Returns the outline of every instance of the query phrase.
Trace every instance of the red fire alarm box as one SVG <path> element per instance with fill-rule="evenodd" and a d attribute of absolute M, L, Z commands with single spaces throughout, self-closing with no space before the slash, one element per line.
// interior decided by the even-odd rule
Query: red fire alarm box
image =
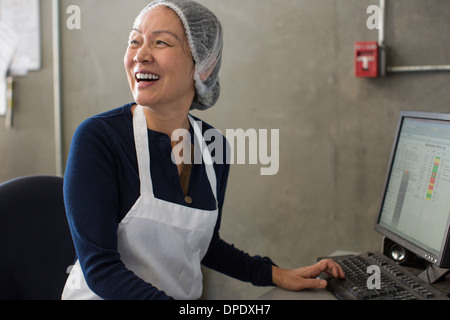
<path fill-rule="evenodd" d="M 360 77 L 377 77 L 379 73 L 379 48 L 377 42 L 356 42 L 354 47 L 355 49 L 355 76 Z"/>

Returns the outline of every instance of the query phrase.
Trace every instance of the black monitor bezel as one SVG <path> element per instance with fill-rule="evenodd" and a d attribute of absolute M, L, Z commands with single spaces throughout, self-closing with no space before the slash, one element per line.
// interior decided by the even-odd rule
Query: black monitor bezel
<path fill-rule="evenodd" d="M 446 121 L 450 122 L 450 114 L 413 111 L 401 111 L 396 131 L 395 138 L 391 152 L 382 195 L 382 199 L 374 226 L 375 231 L 404 247 L 421 258 L 441 268 L 450 268 L 450 219 L 448 219 L 444 238 L 438 256 L 415 244 L 379 224 L 389 182 L 389 177 L 391 173 L 394 161 L 395 153 L 398 146 L 401 130 L 405 119 L 408 118 L 429 120 Z"/>

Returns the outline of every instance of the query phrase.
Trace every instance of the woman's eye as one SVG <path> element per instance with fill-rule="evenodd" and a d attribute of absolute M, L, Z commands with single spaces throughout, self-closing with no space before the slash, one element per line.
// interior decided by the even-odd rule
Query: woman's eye
<path fill-rule="evenodd" d="M 156 43 L 157 46 L 170 46 L 169 44 L 161 40 L 157 40 Z"/>

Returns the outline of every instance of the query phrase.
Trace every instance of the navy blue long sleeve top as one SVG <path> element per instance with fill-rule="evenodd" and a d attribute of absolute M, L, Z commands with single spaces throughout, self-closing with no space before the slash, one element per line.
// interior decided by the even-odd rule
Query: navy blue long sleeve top
<path fill-rule="evenodd" d="M 132 113 L 131 108 L 134 103 L 126 105 L 87 119 L 77 128 L 71 144 L 64 181 L 64 195 L 67 215 L 78 259 L 87 283 L 91 290 L 103 299 L 110 300 L 121 300 L 172 299 L 162 291 L 139 278 L 124 266 L 117 250 L 117 231 L 118 225 L 140 196 L 140 181 L 134 141 Z M 192 164 L 188 193 L 193 203 L 186 203 L 177 168 L 171 157 L 172 150 L 170 137 L 162 133 L 148 130 L 152 178 L 155 197 L 167 201 L 204 210 L 215 210 L 215 200 L 210 191 L 205 193 L 205 187 L 210 187 L 203 164 Z M 213 163 L 217 179 L 217 197 L 219 213 L 213 236 L 207 253 L 202 262 L 204 266 L 238 279 L 259 286 L 272 286 L 271 259 L 247 254 L 222 240 L 219 233 L 229 169 L 229 163 Z M 214 128 L 202 121 L 202 132 Z M 191 140 L 195 138 L 191 127 Z"/>

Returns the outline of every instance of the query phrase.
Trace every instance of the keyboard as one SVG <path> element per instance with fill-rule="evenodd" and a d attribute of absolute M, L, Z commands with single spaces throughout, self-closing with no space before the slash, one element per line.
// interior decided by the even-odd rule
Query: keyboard
<path fill-rule="evenodd" d="M 334 257 L 329 257 L 340 264 L 344 271 L 347 279 L 338 279 L 326 276 L 320 277 L 326 279 L 328 283 L 327 289 L 331 292 L 340 300 L 448 300 L 448 297 L 436 289 L 380 253 L 365 253 L 360 255 L 350 255 Z"/>

